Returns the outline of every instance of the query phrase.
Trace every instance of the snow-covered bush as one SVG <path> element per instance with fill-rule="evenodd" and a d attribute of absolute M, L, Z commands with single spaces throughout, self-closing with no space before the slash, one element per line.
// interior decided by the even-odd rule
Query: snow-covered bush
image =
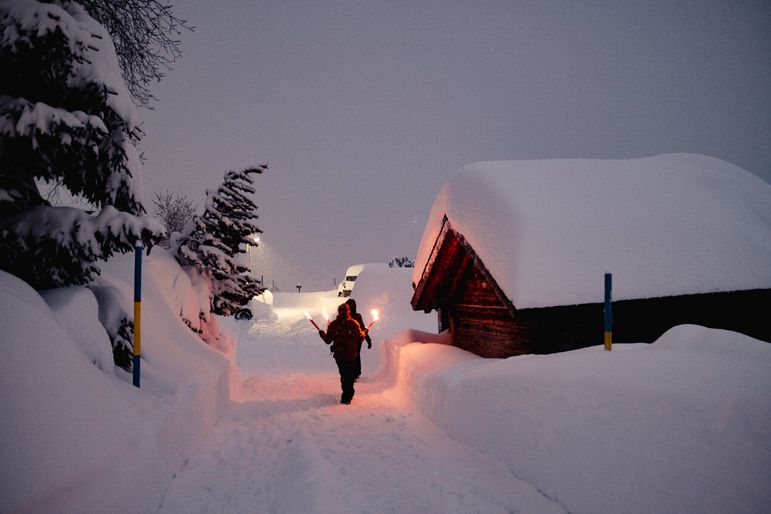
<path fill-rule="evenodd" d="M 63 1 L 52 3 L 7 0 L 0 3 L 0 116 L 0 244 L 5 249 L 0 256 L 0 267 L 20 277 L 39 289 L 91 282 L 100 272 L 95 261 L 107 259 L 116 252 L 129 252 L 139 239 L 148 247 L 161 236 L 162 226 L 156 221 L 140 217 L 145 212 L 141 197 L 141 163 L 136 146 L 140 136 L 134 105 L 121 77 L 110 35 L 76 3 Z M 40 195 L 36 181 L 58 184 L 95 207 L 99 212 L 91 213 L 70 207 L 54 207 Z"/>
<path fill-rule="evenodd" d="M 111 344 L 114 364 L 128 371 L 132 370 L 132 364 L 134 329 L 133 315 L 127 302 L 127 296 L 117 288 L 100 280 L 88 287 L 98 302 L 99 320 L 106 331 Z"/>

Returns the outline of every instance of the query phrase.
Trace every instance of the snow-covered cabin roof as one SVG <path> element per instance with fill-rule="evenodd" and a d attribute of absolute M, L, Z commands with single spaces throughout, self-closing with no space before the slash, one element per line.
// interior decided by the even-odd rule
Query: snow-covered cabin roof
<path fill-rule="evenodd" d="M 604 273 L 613 272 L 613 300 L 727 291 L 771 288 L 771 185 L 743 169 L 716 158 L 691 154 L 666 154 L 653 157 L 627 160 L 554 160 L 479 162 L 466 166 L 443 186 L 436 198 L 418 250 L 412 281 L 418 285 L 425 274 L 446 215 L 454 230 L 463 236 L 516 309 L 602 302 Z"/>

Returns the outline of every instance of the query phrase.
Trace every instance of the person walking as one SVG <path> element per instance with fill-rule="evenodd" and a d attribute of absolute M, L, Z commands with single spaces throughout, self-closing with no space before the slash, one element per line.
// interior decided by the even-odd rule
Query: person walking
<path fill-rule="evenodd" d="M 357 310 L 356 302 L 352 297 L 346 301 L 350 309 L 350 314 L 353 319 L 357 321 L 366 335 L 359 341 L 358 346 L 359 352 L 356 361 L 354 372 L 354 379 L 357 381 L 361 374 L 361 350 L 364 339 L 366 340 L 368 349 L 371 349 L 371 339 L 368 333 L 368 331 L 361 315 Z"/>
<path fill-rule="evenodd" d="M 350 404 L 355 392 L 354 388 L 356 360 L 358 356 L 360 343 L 366 335 L 359 323 L 351 317 L 349 305 L 343 302 L 338 308 L 337 318 L 330 323 L 326 332 L 319 329 L 319 334 L 326 344 L 332 344 L 331 348 L 339 371 L 342 391 L 341 398 L 341 404 Z"/>

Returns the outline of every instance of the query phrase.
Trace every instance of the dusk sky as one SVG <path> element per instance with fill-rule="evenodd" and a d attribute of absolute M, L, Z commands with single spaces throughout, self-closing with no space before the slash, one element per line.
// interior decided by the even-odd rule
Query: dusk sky
<path fill-rule="evenodd" d="M 435 195 L 443 183 L 461 167 L 474 161 L 558 158 L 635 158 L 670 152 L 702 153 L 726 160 L 771 181 L 771 4 L 767 1 L 499 1 L 289 2 L 173 0 L 175 14 L 189 21 L 196 31 L 182 33 L 182 58 L 155 89 L 155 111 L 142 111 L 145 134 L 141 147 L 146 159 L 144 178 L 147 206 L 157 191 L 184 194 L 202 207 L 205 189 L 218 186 L 224 171 L 268 162 L 270 172 L 256 179 L 259 225 L 264 232 L 255 271 L 282 289 L 327 290 L 342 279 L 347 265 L 387 261 L 394 256 L 414 257 Z"/>

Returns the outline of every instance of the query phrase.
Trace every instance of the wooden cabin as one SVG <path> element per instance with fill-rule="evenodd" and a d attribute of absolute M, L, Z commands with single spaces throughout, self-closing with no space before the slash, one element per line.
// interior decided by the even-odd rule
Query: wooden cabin
<path fill-rule="evenodd" d="M 596 272 L 595 302 L 554 302 L 550 305 L 534 305 L 524 299 L 520 305 L 515 304 L 516 288 L 509 279 L 507 291 L 481 257 L 482 253 L 444 211 L 449 211 L 470 226 L 464 215 L 446 201 L 437 199 L 431 216 L 442 213 L 441 222 L 432 221 L 440 228 L 426 231 L 418 257 L 418 265 L 413 276 L 412 309 L 426 312 L 437 311 L 439 331 L 449 330 L 454 345 L 484 357 L 503 358 L 516 355 L 550 353 L 603 344 L 603 273 Z M 771 342 L 771 323 L 767 312 L 771 302 L 771 255 L 759 255 L 760 264 L 752 277 L 763 277 L 763 269 L 769 270 L 768 276 L 755 281 L 761 286 L 721 291 L 708 282 L 706 270 L 699 270 L 701 279 L 691 289 L 678 285 L 678 293 L 652 297 L 636 296 L 628 291 L 612 304 L 614 343 L 653 342 L 669 329 L 679 324 L 693 324 L 730 330 Z M 485 212 L 488 203 L 481 197 L 478 204 L 472 202 L 472 207 L 483 209 L 467 219 L 484 219 L 486 215 L 493 224 L 508 221 L 494 218 L 502 209 Z M 496 271 L 502 269 L 500 256 L 495 256 Z M 645 251 L 636 246 L 630 250 L 639 253 Z M 445 195 L 455 199 L 457 193 Z M 566 207 L 569 224 L 570 207 Z M 544 260 L 552 255 L 544 252 Z M 528 276 L 524 273 L 508 275 Z M 552 253 L 560 252 L 557 246 Z"/>
<path fill-rule="evenodd" d="M 411 302 L 414 310 L 437 311 L 439 332 L 449 330 L 454 345 L 483 357 L 503 358 L 516 355 L 552 353 L 603 344 L 603 303 L 517 309 L 507 297 L 466 239 L 452 227 L 451 222 L 445 217 L 429 263 L 416 287 Z M 771 305 L 771 289 L 752 290 L 672 296 L 613 302 L 612 310 L 614 321 L 613 337 L 614 343 L 653 342 L 669 329 L 679 324 L 693 324 L 736 331 L 771 343 L 771 325 L 766 314 L 757 311 Z"/>

